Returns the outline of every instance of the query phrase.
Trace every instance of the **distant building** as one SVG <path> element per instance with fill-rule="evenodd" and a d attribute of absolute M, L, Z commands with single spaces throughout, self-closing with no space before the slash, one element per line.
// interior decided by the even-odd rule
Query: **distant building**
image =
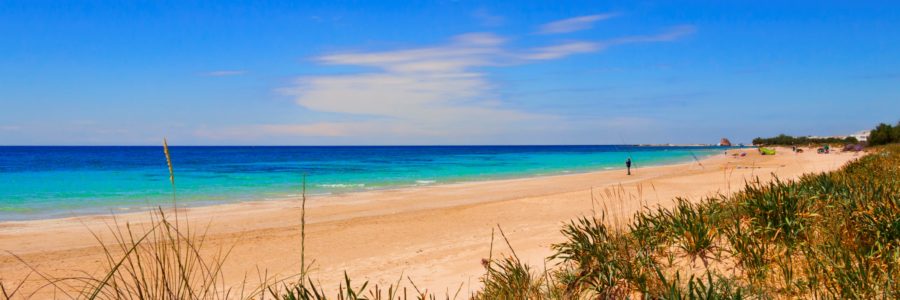
<path fill-rule="evenodd" d="M 870 134 L 870 130 L 864 130 L 850 135 L 850 137 L 854 137 L 855 138 L 860 142 L 866 142 Z"/>
<path fill-rule="evenodd" d="M 849 135 L 827 136 L 807 136 L 808 138 L 813 139 L 822 139 L 831 138 L 844 139 L 850 137 L 856 138 L 857 141 L 862 142 L 866 142 L 870 133 L 870 130 L 863 130 Z"/>

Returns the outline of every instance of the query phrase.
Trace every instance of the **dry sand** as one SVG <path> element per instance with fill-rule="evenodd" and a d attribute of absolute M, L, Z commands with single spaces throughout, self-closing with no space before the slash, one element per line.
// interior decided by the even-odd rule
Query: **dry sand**
<path fill-rule="evenodd" d="M 592 213 L 592 209 L 605 206 L 611 219 L 622 223 L 644 204 L 667 206 L 677 196 L 693 199 L 739 190 L 747 180 L 758 177 L 765 182 L 774 174 L 783 179 L 792 179 L 806 173 L 832 170 L 859 156 L 852 153 L 815 154 L 813 150 L 798 155 L 781 148 L 776 156 L 760 156 L 752 149 L 747 149 L 748 157 L 717 156 L 695 163 L 635 169 L 633 176 L 626 176 L 622 170 L 508 180 L 487 181 L 314 197 L 309 199 L 307 214 L 307 261 L 314 260 L 311 276 L 326 284 L 336 286 L 346 270 L 355 281 L 388 284 L 393 283 L 402 274 L 414 279 L 418 288 L 453 293 L 461 286 L 464 293 L 477 288 L 479 276 L 485 272 L 480 260 L 488 257 L 493 227 L 502 226 L 518 256 L 540 270 L 551 253 L 549 246 L 562 240 L 559 230 L 563 222 Z M 271 277 L 298 274 L 300 267 L 300 201 L 292 200 L 252 202 L 187 209 L 181 216 L 187 216 L 195 228 L 209 228 L 204 248 L 209 254 L 220 249 L 234 247 L 225 265 L 228 284 L 240 285 L 245 276 L 256 279 L 261 269 Z M 104 261 L 97 242 L 89 232 L 98 232 L 108 242 L 111 216 L 85 216 L 60 219 L 0 223 L 0 249 L 17 255 L 36 269 L 54 276 L 76 275 L 81 271 L 98 272 Z M 0 256 L 0 280 L 8 285 L 19 283 L 31 270 L 4 251 Z M 147 223 L 147 212 L 118 215 L 118 222 Z M 27 293 L 45 282 L 32 275 L 22 290 Z M 494 251 L 508 252 L 498 235 Z M 35 298 L 47 298 L 48 290 Z M 592 188 L 597 202 L 590 201 Z"/>

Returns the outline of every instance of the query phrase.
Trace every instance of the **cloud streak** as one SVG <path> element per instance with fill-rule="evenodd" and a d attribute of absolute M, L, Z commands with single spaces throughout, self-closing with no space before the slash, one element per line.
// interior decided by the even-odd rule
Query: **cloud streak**
<path fill-rule="evenodd" d="M 659 34 L 622 37 L 604 41 L 580 41 L 568 42 L 560 44 L 532 49 L 529 53 L 523 55 L 522 58 L 533 60 L 543 60 L 556 59 L 576 54 L 596 52 L 614 46 L 637 43 L 664 42 L 673 41 L 688 35 L 692 34 L 697 30 L 692 26 L 678 26 Z"/>
<path fill-rule="evenodd" d="M 365 134 L 423 136 L 440 136 L 485 135 L 512 124 L 529 127 L 526 123 L 553 117 L 513 109 L 505 106 L 496 96 L 484 73 L 472 70 L 473 68 L 498 64 L 497 59 L 507 53 L 501 47 L 506 40 L 490 33 L 471 33 L 453 37 L 448 44 L 429 47 L 388 51 L 327 54 L 315 59 L 322 64 L 373 67 L 380 71 L 355 74 L 302 77 L 295 80 L 295 85 L 281 91 L 295 97 L 296 103 L 310 110 L 366 118 L 363 122 L 355 121 L 273 126 L 263 128 L 270 133 L 307 135 L 325 132 L 332 136 L 343 136 Z"/>
<path fill-rule="evenodd" d="M 245 74 L 245 71 L 241 70 L 219 70 L 215 71 L 212 71 L 204 73 L 205 76 L 216 77 L 234 76 L 241 75 Z"/>
<path fill-rule="evenodd" d="M 484 67 L 506 67 L 563 58 L 571 55 L 597 52 L 610 47 L 624 44 L 673 41 L 694 31 L 692 27 L 676 27 L 659 34 L 623 37 L 598 41 L 574 41 L 527 49 L 511 49 L 508 39 L 491 33 L 470 33 L 452 37 L 447 43 L 425 47 L 380 51 L 332 53 L 316 57 L 312 60 L 322 65 L 366 67 L 372 70 L 351 74 L 296 77 L 291 86 L 280 89 L 281 93 L 291 96 L 298 105 L 314 112 L 326 113 L 331 117 L 325 122 L 312 122 L 296 124 L 265 124 L 233 131 L 238 135 L 247 133 L 284 136 L 350 137 L 409 138 L 422 137 L 440 139 L 480 138 L 487 142 L 490 136 L 515 132 L 543 131 L 564 126 L 566 117 L 519 109 L 500 97 L 496 86 L 491 83 Z M 595 17 L 568 22 L 563 24 L 594 22 L 604 17 Z M 555 31 L 563 30 L 563 25 L 554 25 Z M 582 25 L 565 27 L 574 28 Z"/>
<path fill-rule="evenodd" d="M 539 34 L 558 34 L 574 32 L 592 28 L 593 24 L 596 22 L 613 18 L 619 15 L 618 13 L 607 13 L 603 14 L 598 14 L 575 17 L 556 21 L 545 24 L 540 27 L 537 32 Z"/>

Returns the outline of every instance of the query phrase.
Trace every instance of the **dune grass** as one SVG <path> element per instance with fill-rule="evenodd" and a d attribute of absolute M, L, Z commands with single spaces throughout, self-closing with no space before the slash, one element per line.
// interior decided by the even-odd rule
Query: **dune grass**
<path fill-rule="evenodd" d="M 602 219 L 584 219 L 566 226 L 562 232 L 568 241 L 554 246 L 563 269 L 570 275 L 562 282 L 568 291 L 579 291 L 579 298 L 618 298 L 625 297 L 714 299 L 729 298 L 839 298 L 862 299 L 900 297 L 900 208 L 900 146 L 891 145 L 851 163 L 834 172 L 806 175 L 795 181 L 775 180 L 769 183 L 751 182 L 739 193 L 706 199 L 693 203 L 678 198 L 673 208 L 647 208 L 633 217 L 628 232 L 613 232 Z M 703 266 L 693 264 L 696 258 L 703 260 Z"/>
<path fill-rule="evenodd" d="M 106 271 L 75 278 L 52 278 L 35 270 L 61 298 L 86 299 L 456 299 L 608 299 L 637 298 L 660 299 L 744 299 L 799 298 L 849 299 L 900 298 L 900 145 L 889 145 L 831 172 L 805 175 L 795 181 L 749 182 L 740 192 L 693 201 L 677 198 L 671 207 L 646 207 L 629 218 L 611 223 L 603 212 L 569 222 L 560 230 L 564 241 L 551 247 L 556 253 L 547 259 L 550 265 L 537 268 L 523 263 L 510 246 L 507 254 L 494 258 L 493 238 L 480 289 L 467 296 L 449 292 L 442 296 L 416 288 L 414 279 L 401 277 L 388 287 L 353 282 L 347 274 L 337 286 L 323 285 L 309 276 L 305 253 L 305 196 L 301 211 L 301 268 L 294 280 L 268 281 L 257 287 L 224 282 L 222 274 L 228 250 L 203 251 L 204 232 L 190 232 L 188 224 L 159 210 L 154 213 L 154 221 L 150 228 L 133 228 L 130 224 L 109 226 L 116 241 L 107 244 L 96 235 L 106 257 Z M 19 280 L 14 284 L 0 282 L 0 299 L 28 298 L 17 292 Z M 508 247 L 509 242 L 497 226 Z"/>

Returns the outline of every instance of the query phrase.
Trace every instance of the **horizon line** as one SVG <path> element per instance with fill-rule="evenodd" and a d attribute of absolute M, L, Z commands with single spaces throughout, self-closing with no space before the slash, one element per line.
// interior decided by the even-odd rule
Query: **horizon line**
<path fill-rule="evenodd" d="M 522 146 L 720 146 L 716 144 L 700 143 L 635 143 L 633 144 L 398 144 L 394 145 L 384 144 L 363 144 L 341 145 L 329 145 L 325 144 L 319 145 L 293 145 L 265 144 L 259 145 L 241 144 L 223 144 L 219 145 L 207 144 L 195 144 L 169 145 L 169 147 L 460 147 L 483 146 L 509 146 L 513 147 Z M 51 145 L 47 144 L 37 145 L 22 145 L 0 145 L 0 147 L 162 147 L 162 145 L 139 144 L 131 145 L 97 144 L 99 145 Z"/>

